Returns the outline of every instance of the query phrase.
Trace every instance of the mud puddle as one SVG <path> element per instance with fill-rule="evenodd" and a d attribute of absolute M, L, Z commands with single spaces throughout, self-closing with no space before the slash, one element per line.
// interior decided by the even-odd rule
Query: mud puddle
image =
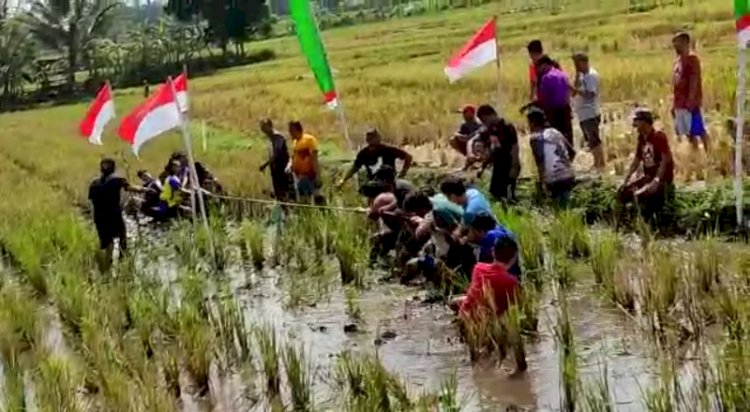
<path fill-rule="evenodd" d="M 253 286 L 237 293 L 247 309 L 251 322 L 270 322 L 284 339 L 292 339 L 304 345 L 315 367 L 317 403 L 325 410 L 336 410 L 336 405 L 329 402 L 333 395 L 331 387 L 331 368 L 342 351 L 347 350 L 378 354 L 387 369 L 399 375 L 413 393 L 438 390 L 442 381 L 453 373 L 457 375 L 460 397 L 466 411 L 530 410 L 547 411 L 559 410 L 560 398 L 559 357 L 554 338 L 557 304 L 547 297 L 540 308 L 538 336 L 526 346 L 529 370 L 521 376 L 514 376 L 512 359 L 499 366 L 488 360 L 476 365 L 470 363 L 466 349 L 457 336 L 452 313 L 440 304 L 422 304 L 423 292 L 417 288 L 386 284 L 362 293 L 357 302 L 362 312 L 362 320 L 357 323 L 357 332 L 345 333 L 344 326 L 353 323 L 346 313 L 346 303 L 340 290 L 333 290 L 329 300 L 296 310 L 286 310 L 283 305 L 284 293 L 277 285 L 279 278 L 286 275 L 273 269 L 254 275 Z M 576 349 L 579 356 L 579 373 L 583 381 L 599 378 L 606 369 L 618 411 L 641 411 L 642 388 L 646 388 L 652 376 L 648 357 L 638 343 L 641 333 L 622 312 L 602 305 L 595 296 L 582 292 L 569 297 L 570 318 L 576 335 Z M 245 279 L 247 274 L 237 271 L 233 277 Z"/>

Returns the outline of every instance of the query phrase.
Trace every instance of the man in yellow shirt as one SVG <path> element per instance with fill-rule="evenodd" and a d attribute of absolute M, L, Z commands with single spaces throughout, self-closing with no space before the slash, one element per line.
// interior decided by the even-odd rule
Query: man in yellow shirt
<path fill-rule="evenodd" d="M 312 135 L 304 132 L 302 124 L 298 121 L 289 122 L 289 131 L 293 141 L 292 153 L 293 153 L 290 165 L 295 180 L 296 190 L 299 202 L 309 203 L 311 196 L 316 204 L 324 204 L 324 199 L 320 192 L 322 183 L 318 155 L 318 143 L 316 138 Z"/>

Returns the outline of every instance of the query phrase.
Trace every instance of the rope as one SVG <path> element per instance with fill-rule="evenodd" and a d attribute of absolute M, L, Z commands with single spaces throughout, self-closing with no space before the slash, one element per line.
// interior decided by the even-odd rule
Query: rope
<path fill-rule="evenodd" d="M 264 199 L 249 198 L 236 196 L 221 195 L 210 193 L 203 193 L 213 198 L 226 200 L 260 204 L 307 208 L 345 212 L 360 213 L 367 213 L 364 208 L 318 205 L 298 203 L 286 202 Z"/>

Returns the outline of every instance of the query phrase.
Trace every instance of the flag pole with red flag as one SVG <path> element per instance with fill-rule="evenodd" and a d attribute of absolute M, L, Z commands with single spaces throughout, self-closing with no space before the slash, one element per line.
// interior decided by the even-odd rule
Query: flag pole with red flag
<path fill-rule="evenodd" d="M 500 62 L 498 58 L 498 43 L 496 37 L 496 16 L 493 16 L 467 41 L 461 49 L 450 58 L 444 69 L 444 71 L 450 82 L 453 83 L 466 76 L 472 72 L 494 61 L 496 62 L 497 78 L 497 93 L 498 105 L 500 102 Z"/>
<path fill-rule="evenodd" d="M 91 144 L 102 145 L 101 139 L 104 129 L 109 122 L 115 118 L 115 108 L 110 85 L 108 81 L 99 89 L 96 97 L 89 107 L 85 116 L 78 127 L 81 135 L 89 140 Z"/>

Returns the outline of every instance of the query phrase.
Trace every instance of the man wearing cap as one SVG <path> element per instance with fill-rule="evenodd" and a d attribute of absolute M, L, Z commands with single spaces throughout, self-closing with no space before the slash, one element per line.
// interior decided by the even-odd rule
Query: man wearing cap
<path fill-rule="evenodd" d="M 562 133 L 569 142 L 569 156 L 572 161 L 575 155 L 573 139 L 572 120 L 572 113 L 570 105 L 570 87 L 568 76 L 561 70 L 555 67 L 555 63 L 550 57 L 545 55 L 540 58 L 537 62 L 537 69 L 541 77 L 538 85 L 537 100 L 534 104 L 543 110 L 550 126 Z"/>
<path fill-rule="evenodd" d="M 661 211 L 665 203 L 667 194 L 672 187 L 673 177 L 673 159 L 667 136 L 661 131 L 655 129 L 653 125 L 654 119 L 653 114 L 648 109 L 640 108 L 633 113 L 633 125 L 638 134 L 638 142 L 635 155 L 628 174 L 618 192 L 620 201 L 624 203 L 636 201 L 641 212 L 648 219 L 656 218 Z M 642 172 L 639 178 L 632 179 L 636 172 L 642 168 Z"/>
<path fill-rule="evenodd" d="M 476 108 L 471 105 L 467 105 L 462 108 L 463 123 L 460 126 L 458 130 L 454 135 L 450 142 L 451 147 L 466 157 L 472 151 L 468 144 L 470 139 L 477 133 L 481 125 L 476 117 Z"/>
<path fill-rule="evenodd" d="M 367 146 L 359 151 L 352 166 L 338 183 L 337 187 L 341 187 L 359 171 L 364 166 L 369 180 L 372 180 L 380 169 L 384 166 L 388 166 L 395 169 L 397 159 L 404 161 L 398 176 L 403 178 L 411 166 L 413 159 L 411 155 L 402 149 L 389 145 L 383 144 L 381 135 L 377 129 L 370 129 L 365 135 Z"/>

